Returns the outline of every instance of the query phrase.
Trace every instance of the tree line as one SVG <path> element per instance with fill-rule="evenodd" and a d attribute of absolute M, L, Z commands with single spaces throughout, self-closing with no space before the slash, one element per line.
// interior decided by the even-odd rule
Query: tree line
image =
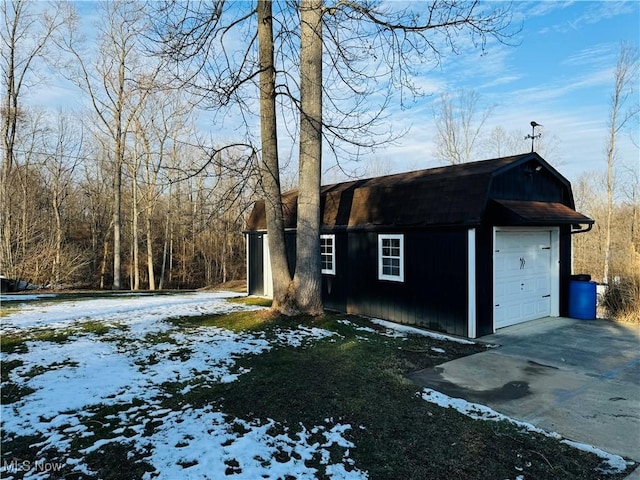
<path fill-rule="evenodd" d="M 202 147 L 179 142 L 167 147 L 165 153 L 155 139 L 135 136 L 122 161 L 121 205 L 122 273 L 121 289 L 194 288 L 244 277 L 244 242 L 241 233 L 247 211 L 252 202 L 251 172 L 244 173 L 247 161 L 243 152 L 230 150 L 217 153 L 213 159 L 206 158 Z M 82 120 L 61 111 L 22 120 L 23 126 L 30 125 L 29 136 L 16 141 L 16 159 L 4 188 L 5 232 L 10 235 L 10 241 L 5 243 L 3 253 L 3 274 L 9 278 L 25 280 L 33 284 L 62 288 L 113 288 L 114 216 L 114 164 L 110 153 L 99 140 L 82 138 Z M 229 165 L 234 165 L 243 176 L 230 172 Z M 227 166 L 219 168 L 220 161 Z"/>
<path fill-rule="evenodd" d="M 193 288 L 227 281 L 244 275 L 244 242 L 240 232 L 255 189 L 255 152 L 248 143 L 218 145 L 195 129 L 197 101 L 188 93 L 172 87 L 163 70 L 167 66 L 149 51 L 144 39 L 149 27 L 143 5 L 136 2 L 107 2 L 101 6 L 103 22 L 97 25 L 95 49 L 80 37 L 78 18 L 72 4 L 61 3 L 42 10 L 37 2 L 18 0 L 2 2 L 2 72 L 3 76 L 1 197 L 0 220 L 0 273 L 9 278 L 58 287 L 154 289 L 159 288 Z M 25 95 L 47 88 L 40 77 L 59 75 L 71 80 L 86 99 L 87 108 L 79 110 L 52 110 L 25 106 Z"/>

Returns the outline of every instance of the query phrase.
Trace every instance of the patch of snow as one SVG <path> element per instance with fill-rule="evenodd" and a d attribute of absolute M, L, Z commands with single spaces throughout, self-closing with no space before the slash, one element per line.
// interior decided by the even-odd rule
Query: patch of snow
<path fill-rule="evenodd" d="M 294 347 L 300 347 L 309 344 L 314 341 L 334 336 L 340 336 L 338 333 L 315 327 L 310 328 L 302 325 L 299 325 L 296 330 L 290 330 L 278 329 L 275 334 L 281 344 Z"/>
<path fill-rule="evenodd" d="M 384 327 L 387 329 L 386 335 L 394 337 L 403 337 L 409 334 L 416 335 L 420 335 L 440 340 L 450 341 L 462 344 L 472 345 L 476 343 L 472 341 L 447 335 L 428 331 L 421 329 L 384 320 L 378 319 L 372 319 L 371 322 Z"/>
<path fill-rule="evenodd" d="M 155 446 L 148 460 L 157 468 L 157 472 L 144 474 L 144 479 L 172 480 L 178 478 L 221 478 L 221 472 L 232 471 L 234 478 L 250 480 L 260 478 L 285 478 L 290 475 L 299 478 L 314 478 L 316 468 L 308 467 L 305 462 L 319 456 L 327 467 L 327 472 L 331 478 L 351 480 L 366 479 L 366 473 L 355 469 L 347 473 L 342 463 L 330 463 L 328 448 L 334 445 L 342 446 L 351 444 L 340 435 L 351 426 L 338 424 L 330 430 L 320 427 L 320 433 L 327 441 L 321 445 L 312 439 L 319 432 L 310 432 L 301 425 L 301 430 L 288 435 L 289 429 L 278 424 L 278 428 L 286 432 L 274 436 L 268 432 L 277 424 L 274 420 L 248 422 L 237 418 L 230 418 L 223 413 L 207 408 L 200 410 L 189 409 L 172 413 L 163 420 L 163 424 L 150 436 L 140 440 L 145 443 L 150 442 Z M 229 425 L 240 427 L 232 430 Z M 192 465 L 186 468 L 182 465 Z"/>
<path fill-rule="evenodd" d="M 380 332 L 370 327 L 362 326 L 359 325 L 355 323 L 345 319 L 343 319 L 338 321 L 338 322 L 351 327 L 359 331 L 365 332 L 368 333 L 378 333 Z"/>
<path fill-rule="evenodd" d="M 344 436 L 350 425 L 319 426 L 291 435 L 270 436 L 267 432 L 275 424 L 273 420 L 249 422 L 232 418 L 209 407 L 198 409 L 185 405 L 174 410 L 161 406 L 162 400 L 170 397 L 162 384 L 177 384 L 185 394 L 197 385 L 233 382 L 249 370 L 235 366 L 239 356 L 263 353 L 279 343 L 297 347 L 338 334 L 323 329 L 300 326 L 291 330 L 280 329 L 275 342 L 269 340 L 261 333 L 238 333 L 215 327 L 180 328 L 166 319 L 259 308 L 224 301 L 228 294 L 198 292 L 194 294 L 115 297 L 22 305 L 21 310 L 2 317 L 2 332 L 28 333 L 42 328 L 72 330 L 73 334 L 57 342 L 32 340 L 25 342 L 26 352 L 2 353 L 2 362 L 17 360 L 23 363 L 10 371 L 10 381 L 34 391 L 15 402 L 1 406 L 1 427 L 8 438 L 18 435 L 39 435 L 44 441 L 34 446 L 43 451 L 53 447 L 64 458 L 75 438 L 85 443 L 84 454 L 97 450 L 114 441 L 133 444 L 132 454 L 149 449 L 150 455 L 147 459 L 158 471 L 144 478 L 220 478 L 230 468 L 238 479 L 275 478 L 291 475 L 304 479 L 313 476 L 314 469 L 306 466 L 304 461 L 319 456 L 330 478 L 350 480 L 366 479 L 366 473 L 356 469 L 347 452 L 353 446 Z M 100 417 L 100 422 L 113 422 L 114 438 L 93 440 L 92 418 L 101 406 L 112 407 L 114 414 Z M 88 320 L 117 327 L 100 335 L 81 330 L 81 323 Z M 66 463 L 76 472 L 92 474 L 81 458 L 67 458 Z M 332 464 L 328 450 L 336 445 L 347 449 L 344 459 Z M 146 425 L 157 420 L 162 421 L 149 436 Z M 40 479 L 39 472 L 31 471 L 23 478 Z M 11 472 L 3 466 L 0 470 L 7 479 Z M 241 424 L 240 433 L 232 428 L 232 424 Z M 278 452 L 286 452 L 285 458 L 273 457 Z"/>
<path fill-rule="evenodd" d="M 610 469 L 607 473 L 619 473 L 627 470 L 627 463 L 623 458 L 617 455 L 607 453 L 600 449 L 588 445 L 575 442 L 564 439 L 561 435 L 555 432 L 548 432 L 529 423 L 513 419 L 494 410 L 484 405 L 475 403 L 468 402 L 463 399 L 450 397 L 437 391 L 428 388 L 424 388 L 421 396 L 425 400 L 445 408 L 452 408 L 465 415 L 475 419 L 489 421 L 507 421 L 527 431 L 537 433 L 560 441 L 575 448 L 593 453 L 597 455 L 610 465 Z"/>
<path fill-rule="evenodd" d="M 576 442 L 565 439 L 560 442 L 580 450 L 592 453 L 605 460 L 609 465 L 609 469 L 602 469 L 602 473 L 608 474 L 624 472 L 628 466 L 627 462 L 620 456 L 611 454 L 591 445 Z"/>
<path fill-rule="evenodd" d="M 67 327 L 88 320 L 112 324 L 121 323 L 134 327 L 139 324 L 148 325 L 151 317 L 158 321 L 173 317 L 193 316 L 207 314 L 226 313 L 237 310 L 256 309 L 260 307 L 248 307 L 244 305 L 224 302 L 225 298 L 235 297 L 243 295 L 230 292 L 197 292 L 193 293 L 168 295 L 137 295 L 131 296 L 117 295 L 94 299 L 89 298 L 58 302 L 38 302 L 31 305 L 22 305 L 19 311 L 4 316 L 2 320 L 2 333 L 6 334 L 13 331 L 36 327 L 59 328 Z"/>
<path fill-rule="evenodd" d="M 437 353 L 441 353 L 443 354 L 447 352 L 444 349 L 436 347 L 431 347 L 431 350 Z"/>

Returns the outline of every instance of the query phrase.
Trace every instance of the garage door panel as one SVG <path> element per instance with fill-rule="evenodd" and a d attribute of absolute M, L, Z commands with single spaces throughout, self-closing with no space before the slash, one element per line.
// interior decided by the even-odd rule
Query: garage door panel
<path fill-rule="evenodd" d="M 529 318 L 533 315 L 536 315 L 538 312 L 538 302 L 535 300 L 529 300 L 531 301 L 527 301 L 523 302 L 521 312 L 521 316 L 524 317 Z"/>
<path fill-rule="evenodd" d="M 510 305 L 506 306 L 505 310 L 506 316 L 505 321 L 509 318 L 518 317 L 522 316 L 522 305 L 520 304 L 516 304 L 514 305 Z"/>
<path fill-rule="evenodd" d="M 514 298 L 519 296 L 521 292 L 521 288 L 519 284 L 516 282 L 509 282 L 505 284 L 504 291 L 504 295 L 507 296 L 512 297 Z"/>
<path fill-rule="evenodd" d="M 521 297 L 525 298 L 529 298 L 536 290 L 535 285 L 535 281 L 527 281 L 522 283 L 521 282 L 520 295 Z"/>
<path fill-rule="evenodd" d="M 496 272 L 502 272 L 505 270 L 506 266 L 506 261 L 504 257 L 498 257 L 500 258 L 496 258 L 494 267 Z"/>
<path fill-rule="evenodd" d="M 495 241 L 494 270 L 494 327 L 498 328 L 550 315 L 551 309 L 551 277 L 552 273 L 551 252 L 551 230 L 541 230 L 540 231 L 496 232 Z"/>
<path fill-rule="evenodd" d="M 546 297 L 541 301 L 537 303 L 538 309 L 535 313 L 541 316 L 546 316 L 548 315 L 550 311 L 551 305 L 550 297 Z"/>
<path fill-rule="evenodd" d="M 550 278 L 547 274 L 547 276 L 542 276 L 535 279 L 535 291 L 544 294 L 542 295 L 550 294 L 551 284 Z"/>

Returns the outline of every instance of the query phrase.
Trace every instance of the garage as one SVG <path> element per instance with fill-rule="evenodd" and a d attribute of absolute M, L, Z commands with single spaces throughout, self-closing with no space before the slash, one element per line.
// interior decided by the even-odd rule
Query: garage
<path fill-rule="evenodd" d="M 325 308 L 413 325 L 454 335 L 475 338 L 494 333 L 496 329 L 543 317 L 566 315 L 568 308 L 568 291 L 571 274 L 571 244 L 573 235 L 588 230 L 594 221 L 576 211 L 570 182 L 535 152 L 512 156 L 326 185 L 321 188 L 321 248 L 316 261 L 331 268 L 322 268 L 322 297 Z M 263 199 L 255 203 L 247 224 L 248 292 L 268 296 L 272 280 L 268 258 L 266 205 Z M 282 206 L 286 252 L 291 272 L 295 272 L 298 190 L 293 190 L 282 195 Z"/>
<path fill-rule="evenodd" d="M 558 228 L 506 229 L 495 229 L 494 254 L 494 328 L 496 329 L 548 316 L 558 316 L 559 281 L 558 248 Z"/>

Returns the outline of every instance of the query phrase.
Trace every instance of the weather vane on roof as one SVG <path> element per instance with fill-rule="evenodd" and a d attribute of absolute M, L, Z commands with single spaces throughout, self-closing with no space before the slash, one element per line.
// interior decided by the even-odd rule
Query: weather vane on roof
<path fill-rule="evenodd" d="M 542 133 L 535 134 L 535 128 L 537 127 L 541 127 L 544 125 L 539 124 L 534 121 L 531 121 L 530 124 L 532 127 L 532 134 L 525 136 L 525 140 L 527 139 L 531 139 L 531 152 L 534 152 L 534 142 L 536 138 L 540 138 L 542 134 Z"/>

